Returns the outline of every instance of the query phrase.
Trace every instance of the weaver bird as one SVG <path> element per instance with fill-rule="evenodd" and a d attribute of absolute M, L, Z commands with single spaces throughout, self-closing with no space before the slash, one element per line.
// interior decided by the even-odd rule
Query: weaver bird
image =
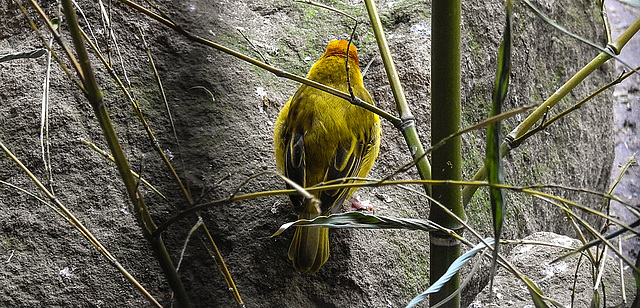
<path fill-rule="evenodd" d="M 336 96 L 303 84 L 281 110 L 275 125 L 274 138 L 276 163 L 279 170 L 286 176 L 303 187 L 310 187 L 322 182 L 349 177 L 366 177 L 370 170 L 379 152 L 381 131 L 379 117 L 375 114 Z M 359 66 L 356 47 L 351 44 L 347 53 L 348 42 L 343 40 L 334 40 L 329 43 L 325 52 L 312 67 L 307 78 L 344 92 L 349 93 L 345 60 L 348 53 L 349 76 L 353 94 L 368 103 L 374 105 L 371 96 L 363 85 L 363 79 Z M 329 254 L 328 227 L 297 227 L 288 254 L 296 271 L 314 273 L 328 260 Z M 313 194 L 321 203 L 319 207 L 314 203 L 300 195 L 289 195 L 299 219 L 309 219 L 339 211 L 345 201 L 351 197 L 358 188 L 343 188 Z"/>

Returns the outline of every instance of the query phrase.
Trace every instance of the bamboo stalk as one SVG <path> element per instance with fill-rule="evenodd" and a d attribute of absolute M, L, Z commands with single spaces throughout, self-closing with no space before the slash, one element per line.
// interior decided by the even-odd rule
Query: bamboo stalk
<path fill-rule="evenodd" d="M 461 49 L 460 44 L 461 30 L 460 26 L 461 18 L 461 0 L 433 0 L 432 5 L 432 14 L 431 27 L 432 31 L 431 50 L 431 128 L 432 144 L 435 145 L 460 129 L 461 121 L 461 96 L 460 92 L 461 76 Z M 432 284 L 441 277 L 460 254 L 460 242 L 447 234 L 439 232 L 430 232 L 430 280 Z M 458 136 L 432 151 L 432 163 L 433 169 L 432 176 L 433 180 L 460 180 L 462 175 L 461 164 L 461 138 Z M 461 201 L 461 188 L 453 185 L 432 186 L 432 197 L 460 218 L 466 221 L 466 216 Z M 440 208 L 432 205 L 430 212 L 429 219 L 442 226 L 461 233 L 462 225 L 447 213 Z M 440 291 L 429 298 L 430 304 L 434 305 L 447 298 L 459 288 L 459 273 L 444 285 Z M 459 307 L 461 302 L 458 294 L 449 300 L 446 307 Z"/>
<path fill-rule="evenodd" d="M 137 188 L 137 183 L 131 172 L 128 162 L 122 149 L 103 100 L 103 95 L 98 85 L 85 47 L 83 38 L 71 0 L 62 0 L 63 12 L 69 24 L 69 29 L 71 34 L 81 70 L 83 84 L 86 90 L 86 96 L 94 111 L 117 166 L 120 176 L 124 183 L 129 197 L 133 205 L 136 216 L 145 237 L 151 244 L 154 255 L 158 261 L 181 307 L 191 307 L 190 300 L 161 238 L 155 238 L 151 236 L 156 227 L 152 219 L 142 196 Z"/>
<path fill-rule="evenodd" d="M 408 104 L 393 61 L 377 10 L 373 0 L 365 0 L 365 4 L 367 8 L 376 39 L 395 100 L 397 109 L 400 115 L 401 122 L 397 126 L 401 131 L 409 148 L 411 154 L 416 164 L 421 179 L 426 180 L 431 179 L 431 166 L 426 158 L 425 151 L 418 135 L 414 119 Z M 429 186 L 425 186 L 426 191 L 429 191 Z"/>

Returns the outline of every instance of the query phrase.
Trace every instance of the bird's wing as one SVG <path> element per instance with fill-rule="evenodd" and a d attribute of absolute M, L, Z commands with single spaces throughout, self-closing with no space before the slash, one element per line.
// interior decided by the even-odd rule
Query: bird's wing
<path fill-rule="evenodd" d="M 354 138 L 348 147 L 339 146 L 336 151 L 325 173 L 324 182 L 342 178 L 355 177 L 359 175 L 362 165 L 365 150 L 367 147 L 364 142 Z M 350 188 L 342 188 L 333 190 L 323 191 L 319 196 L 324 214 L 330 211 L 335 212 L 341 209 L 341 206 L 349 195 Z M 351 180 L 332 184 L 347 183 L 354 182 Z"/>
<path fill-rule="evenodd" d="M 365 178 L 368 174 L 373 165 L 374 162 L 378 155 L 379 149 L 381 132 L 379 122 L 376 120 L 369 134 L 364 137 L 365 141 L 360 142 L 362 150 L 354 153 L 358 158 L 359 162 L 349 173 L 348 177 L 352 177 Z M 341 193 L 341 199 L 336 199 L 335 205 L 342 205 L 346 198 L 348 198 L 354 194 L 358 187 L 354 187 L 349 189 L 345 189 Z M 339 206 L 335 206 L 331 209 L 334 214 L 342 208 Z M 360 182 L 352 180 L 348 182 Z"/>
<path fill-rule="evenodd" d="M 298 132 L 286 135 L 285 137 L 284 173 L 284 175 L 290 179 L 303 187 L 306 187 L 306 163 L 304 143 L 304 134 Z M 293 194 L 289 196 L 297 213 L 304 211 L 304 199 L 301 195 Z M 291 188 L 291 186 L 287 184 L 287 188 Z"/>

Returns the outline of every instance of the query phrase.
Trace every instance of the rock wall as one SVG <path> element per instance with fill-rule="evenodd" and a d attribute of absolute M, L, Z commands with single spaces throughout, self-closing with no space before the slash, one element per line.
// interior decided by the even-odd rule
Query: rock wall
<path fill-rule="evenodd" d="M 92 3 L 80 3 L 103 51 L 109 46 L 116 71 L 121 75 L 124 68 L 144 115 L 195 199 L 202 202 L 228 197 L 247 177 L 266 171 L 275 171 L 271 135 L 278 110 L 299 86 L 221 52 L 191 42 L 116 1 L 110 11 L 118 46 L 106 39 L 99 7 Z M 406 231 L 332 230 L 330 260 L 318 274 L 310 276 L 294 272 L 286 255 L 292 232 L 273 238 L 268 238 L 281 224 L 296 218 L 285 196 L 261 198 L 210 208 L 202 214 L 248 307 L 401 307 L 428 286 L 428 234 Z M 114 270 L 76 230 L 45 205 L 6 185 L 0 185 L 0 254 L 1 306 L 149 306 L 144 299 Z M 114 166 L 77 140 L 81 138 L 107 149 L 90 106 L 57 65 L 53 64 L 50 96 L 49 133 L 54 190 L 58 199 L 68 206 L 158 300 L 169 304 L 170 291 L 134 220 L 132 210 Z M 303 76 L 323 52 L 328 40 L 348 37 L 353 22 L 339 15 L 304 4 L 280 0 L 216 1 L 197 0 L 188 2 L 163 1 L 156 4 L 186 29 L 250 56 L 259 57 L 237 30 L 241 30 L 274 66 Z M 507 156 L 505 167 L 509 184 L 552 183 L 601 191 L 606 188 L 612 159 L 610 91 L 605 93 Z M 505 110 L 542 101 L 599 52 L 556 31 L 518 3 L 515 12 L 514 59 L 510 93 Z M 430 2 L 408 0 L 377 2 L 399 73 L 425 145 L 429 141 L 430 31 Z M 39 143 L 40 101 L 46 61 L 45 57 L 0 63 L 0 139 L 41 179 L 47 179 Z M 463 2 L 463 125 L 473 125 L 487 116 L 504 16 L 500 3 Z M 133 168 L 167 196 L 167 201 L 142 185 L 142 192 L 157 222 L 162 222 L 188 206 L 157 155 L 124 96 L 94 56 L 93 60 L 111 117 Z M 186 246 L 180 272 L 196 307 L 233 306 L 233 298 L 197 234 Z M 380 107 L 394 113 L 394 103 L 363 4 L 356 0 L 331 4 L 357 17 L 360 23 L 355 37 L 362 67 L 372 61 L 364 83 Z M 506 237 L 518 238 L 535 231 L 551 231 L 573 234 L 558 208 L 522 194 L 510 193 Z M 542 10 L 570 30 L 603 46 L 605 41 L 596 3 L 585 0 L 561 1 L 551 0 L 536 2 Z M 379 215 L 426 218 L 429 210 L 426 199 L 394 186 L 359 190 L 359 198 L 371 201 Z M 13 2 L 3 1 L 0 6 L 3 23 L 0 27 L 0 53 L 12 53 L 42 46 Z M 404 141 L 389 123 L 383 123 L 382 151 L 370 176 L 381 178 L 410 160 Z M 561 102 L 553 113 L 572 105 L 615 77 L 612 65 L 605 65 Z M 465 156 L 464 177 L 471 177 L 484 160 L 484 131 L 463 136 Z M 172 226 L 163 236 L 175 261 L 179 258 L 185 238 L 197 219 L 193 216 Z M 147 59 L 139 28 L 143 30 L 160 74 L 176 128 L 179 146 L 171 135 L 170 122 Z M 485 192 L 480 191 L 467 208 L 471 224 L 488 236 L 490 218 Z M 0 179 L 36 193 L 37 189 L 6 156 L 0 154 Z M 279 178 L 265 173 L 243 185 L 241 193 L 284 188 Z M 599 198 L 561 191 L 553 192 L 594 208 L 602 202 Z M 41 4 L 52 17 L 58 10 L 54 1 Z M 517 125 L 523 116 L 505 121 L 505 133 Z M 413 169 L 397 178 L 418 178 Z M 470 297 L 481 289 L 473 287 L 466 292 Z M 115 52 L 118 48 L 122 54 L 122 64 Z"/>

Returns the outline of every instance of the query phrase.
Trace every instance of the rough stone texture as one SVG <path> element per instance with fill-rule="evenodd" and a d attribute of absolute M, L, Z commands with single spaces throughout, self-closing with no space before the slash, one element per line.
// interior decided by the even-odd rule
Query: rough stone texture
<path fill-rule="evenodd" d="M 113 2 L 111 17 L 126 71 L 144 115 L 196 199 L 204 202 L 227 197 L 248 177 L 267 170 L 275 171 L 270 134 L 279 109 L 298 86 L 219 51 L 192 43 L 118 2 Z M 428 235 L 417 231 L 331 231 L 331 259 L 317 275 L 295 274 L 286 255 L 292 233 L 267 239 L 282 224 L 295 218 L 285 196 L 261 198 L 208 209 L 202 215 L 221 252 L 248 307 L 400 307 L 428 286 Z M 65 221 L 41 203 L 16 190 L 0 184 L 0 266 L 0 306 L 148 306 L 144 299 Z M 57 65 L 52 65 L 49 120 L 54 192 L 144 286 L 165 305 L 170 302 L 170 291 L 134 220 L 132 210 L 114 166 L 78 141 L 79 137 L 107 149 L 90 106 Z M 236 30 L 241 29 L 275 66 L 303 76 L 331 39 L 348 37 L 352 21 L 304 4 L 279 1 L 195 1 L 185 2 L 166 1 L 157 3 L 171 18 L 193 32 L 251 56 L 258 57 Z M 507 182 L 511 184 L 553 183 L 602 191 L 606 189 L 612 157 L 610 91 L 544 132 L 534 137 L 506 159 Z M 516 8 L 512 87 L 505 110 L 544 100 L 599 52 L 557 32 L 519 4 Z M 377 2 L 405 91 L 425 144 L 429 139 L 430 2 L 407 0 Z M 46 62 L 45 57 L 0 63 L 0 139 L 41 179 L 46 179 L 39 142 L 40 100 Z M 499 3 L 463 2 L 463 125 L 473 125 L 487 116 L 496 65 L 496 53 L 503 27 L 503 9 Z M 96 58 L 92 58 L 111 116 L 131 165 L 169 198 L 167 202 L 142 185 L 142 192 L 155 220 L 162 223 L 187 205 L 124 97 Z M 196 307 L 233 306 L 233 301 L 216 266 L 197 238 L 190 240 L 180 271 Z M 573 233 L 558 208 L 518 193 L 510 193 L 506 237 L 518 238 L 539 230 Z M 355 39 L 363 66 L 373 60 L 364 82 L 381 109 L 394 111 L 394 104 L 363 5 L 359 0 L 332 4 L 357 17 L 360 23 Z M 548 1 L 537 3 L 541 9 L 570 30 L 602 45 L 605 37 L 594 1 Z M 360 197 L 371 201 L 379 214 L 398 217 L 427 218 L 427 200 L 396 187 L 359 190 Z M 42 46 L 12 1 L 0 0 L 0 53 L 18 52 Z M 380 156 L 370 176 L 381 178 L 410 160 L 402 137 L 385 121 Z M 465 156 L 464 177 L 469 178 L 483 162 L 485 134 L 481 131 L 463 136 Z M 565 109 L 614 77 L 612 65 L 604 65 L 555 108 Z M 160 73 L 176 127 L 180 148 L 173 139 L 168 118 L 144 50 L 138 27 L 143 30 Z M 172 226 L 164 236 L 174 261 L 178 259 L 185 237 L 197 218 L 192 217 Z M 490 219 L 485 194 L 481 191 L 467 208 L 472 225 L 487 235 Z M 0 155 L 0 179 L 36 193 L 35 187 L 10 159 Z M 84 1 L 81 5 L 103 50 L 107 45 L 98 6 Z M 284 184 L 273 175 L 261 175 L 244 185 L 240 193 L 283 188 Z M 591 207 L 599 206 L 600 198 L 564 191 L 553 192 Z M 475 295 L 486 280 L 482 275 L 464 294 L 468 297 Z M 505 133 L 517 125 L 523 116 L 505 121 Z M 40 3 L 48 14 L 55 15 L 57 3 Z M 112 57 L 117 73 L 123 72 L 115 52 Z M 397 178 L 417 178 L 413 169 Z"/>
<path fill-rule="evenodd" d="M 551 264 L 550 262 L 568 252 L 568 249 L 550 246 L 526 244 L 520 244 L 513 249 L 507 260 L 538 286 L 544 294 L 565 307 L 592 307 L 593 289 L 597 276 L 594 272 L 594 267 L 585 256 L 575 255 Z M 505 270 L 501 268 L 495 277 L 493 289 L 493 297 L 491 297 L 487 286 L 469 307 L 477 308 L 486 307 L 534 307 L 529 291 L 524 283 Z M 604 264 L 604 273 L 598 289 L 598 293 L 602 307 L 618 307 L 622 302 L 622 293 L 618 262 L 608 254 Z M 582 246 L 580 241 L 569 237 L 547 232 L 537 232 L 523 239 L 527 241 L 547 243 L 572 248 L 576 248 Z M 630 273 L 626 272 L 624 285 L 627 294 L 632 294 L 633 278 Z M 601 252 L 594 249 L 590 251 L 593 256 L 600 256 Z M 629 296 L 628 301 L 623 307 L 630 307 Z M 602 285 L 607 293 L 603 295 Z"/>

